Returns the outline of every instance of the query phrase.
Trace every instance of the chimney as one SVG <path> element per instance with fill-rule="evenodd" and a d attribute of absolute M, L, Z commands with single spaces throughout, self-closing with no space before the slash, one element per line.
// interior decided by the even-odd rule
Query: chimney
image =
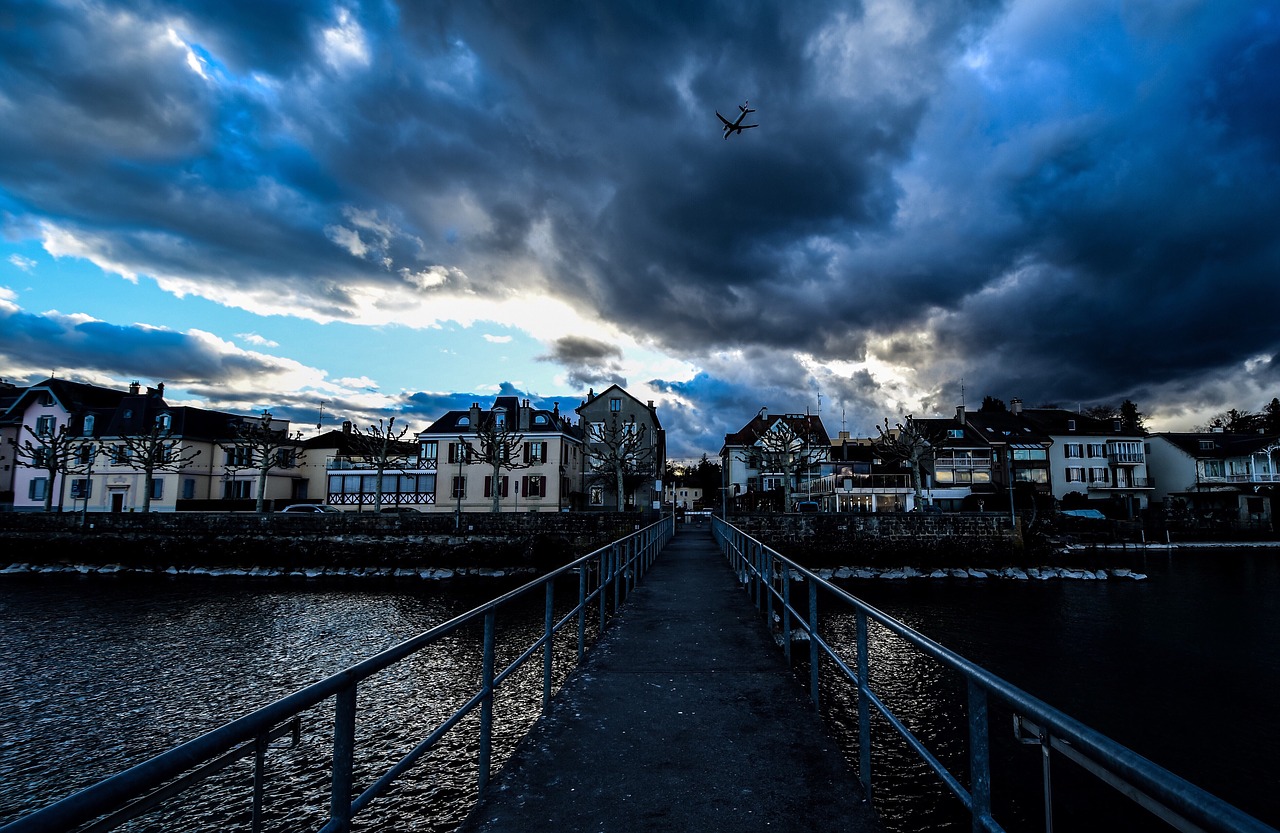
<path fill-rule="evenodd" d="M 518 430 L 524 432 L 530 430 L 531 410 L 529 400 L 524 399 L 518 409 L 517 420 Z"/>
<path fill-rule="evenodd" d="M 133 381 L 129 387 L 129 395 L 138 395 L 140 392 L 140 383 L 137 381 Z"/>
<path fill-rule="evenodd" d="M 1022 400 L 1018 398 L 1014 398 L 1010 400 L 1010 410 L 1013 415 L 1020 415 L 1022 411 Z"/>
<path fill-rule="evenodd" d="M 472 404 L 469 410 L 469 421 L 470 429 L 472 432 L 479 431 L 480 423 L 481 410 L 478 403 L 472 403 Z"/>
<path fill-rule="evenodd" d="M 163 397 L 164 393 L 165 385 L 162 381 L 156 385 L 157 396 Z"/>
<path fill-rule="evenodd" d="M 352 423 L 348 420 L 344 420 L 342 424 L 342 432 L 345 434 L 350 434 L 352 429 Z"/>
<path fill-rule="evenodd" d="M 966 414 L 964 405 L 956 406 L 956 420 L 962 425 L 966 425 Z"/>
<path fill-rule="evenodd" d="M 768 412 L 767 407 L 761 407 L 759 414 L 760 418 L 764 419 L 768 419 Z"/>

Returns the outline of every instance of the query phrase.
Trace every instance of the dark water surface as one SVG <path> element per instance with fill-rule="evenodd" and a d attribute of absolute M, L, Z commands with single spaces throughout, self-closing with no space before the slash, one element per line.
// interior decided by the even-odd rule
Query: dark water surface
<path fill-rule="evenodd" d="M 498 580 L 441 584 L 311 586 L 216 580 L 87 577 L 11 580 L 0 583 L 0 821 L 9 821 L 276 700 L 493 598 L 514 585 Z M 481 636 L 477 628 L 447 638 L 439 650 L 422 653 L 372 678 L 358 693 L 356 784 L 364 786 L 410 750 L 478 685 Z M 476 770 L 475 730 L 446 737 L 442 750 L 392 789 L 392 801 L 377 801 L 357 819 L 359 830 L 452 830 L 474 798 Z M 332 702 L 304 715 L 302 745 L 269 753 L 268 830 L 316 830 L 327 816 Z M 223 830 L 248 820 L 251 758 L 180 798 L 181 805 L 131 823 L 130 830 Z M 541 694 L 540 661 L 532 675 L 522 672 L 496 706 L 495 766 L 536 716 Z M 511 658 L 537 635 L 542 619 L 541 593 L 508 624 L 499 618 L 499 654 Z"/>
<path fill-rule="evenodd" d="M 850 592 L 1037 697 L 1272 826 L 1280 826 L 1280 649 L 1280 554 L 1273 550 L 1208 549 L 1147 555 L 1139 567 L 1150 576 L 1147 581 L 869 580 L 842 582 Z M 964 770 L 964 690 L 949 672 L 890 639 L 873 654 L 871 678 L 917 730 Z M 872 734 L 888 761 L 878 772 L 882 813 L 891 830 L 969 828 L 955 799 L 918 800 L 919 794 L 940 795 L 935 775 L 923 772 L 883 725 Z M 1014 744 L 1011 714 L 992 709 L 993 787 L 999 821 L 1012 830 L 1043 829 L 1039 748 Z M 1166 829 L 1077 773 L 1075 766 L 1055 756 L 1055 830 L 1110 829 Z M 851 746 L 856 733 L 856 711 L 848 697 L 833 697 L 827 708 Z M 939 694 L 952 706 L 939 712 L 925 706 Z M 836 622 L 852 645 L 853 622 Z"/>
<path fill-rule="evenodd" d="M 0 824 L 260 707 L 494 597 L 512 585 L 497 582 L 326 586 L 222 580 L 86 577 L 0 581 Z M 1280 555 L 1272 551 L 1184 551 L 1146 556 L 1147 581 L 869 580 L 845 582 L 852 592 L 950 648 L 1273 826 L 1280 826 L 1280 650 Z M 480 634 L 470 630 L 380 676 L 359 692 L 357 784 L 365 784 L 419 740 L 477 684 Z M 872 681 L 947 763 L 964 761 L 962 689 L 946 670 L 889 640 L 873 649 Z M 362 830 L 453 830 L 474 797 L 475 749 L 472 730 L 452 741 L 356 821 Z M 332 706 L 305 715 L 302 745 L 269 754 L 268 830 L 315 830 L 327 813 Z M 968 829 L 968 820 L 882 725 L 875 729 L 877 802 L 889 830 Z M 998 819 L 1010 830 L 1042 829 L 1038 749 L 1016 745 L 1008 716 L 992 709 L 993 781 Z M 129 830 L 224 830 L 246 822 L 249 805 L 247 761 L 192 794 L 182 805 L 133 824 Z M 1055 764 L 1057 831 L 1143 829 L 1145 817 L 1072 775 L 1066 762 Z M 534 670 L 500 699 L 497 764 L 536 715 L 541 681 Z M 527 643 L 541 626 L 541 598 L 500 629 Z M 849 745 L 857 722 L 849 699 L 831 694 L 824 703 Z M 852 643 L 852 621 L 833 619 L 833 626 Z M 510 659 L 516 638 L 498 643 Z"/>

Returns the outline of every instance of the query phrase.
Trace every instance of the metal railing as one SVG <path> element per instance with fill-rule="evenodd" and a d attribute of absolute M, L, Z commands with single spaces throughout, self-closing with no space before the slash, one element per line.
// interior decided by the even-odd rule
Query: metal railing
<path fill-rule="evenodd" d="M 674 519 L 669 515 L 655 523 L 310 686 L 0 828 L 0 833 L 51 833 L 55 831 L 106 831 L 134 819 L 242 758 L 254 755 L 252 830 L 262 829 L 266 753 L 275 739 L 291 733 L 297 743 L 301 713 L 331 699 L 335 700 L 329 819 L 320 829 L 321 833 L 349 831 L 352 818 L 371 803 L 474 710 L 479 709 L 477 784 L 482 792 L 490 776 L 495 694 L 506 679 L 527 661 L 542 654 L 542 709 L 545 714 L 552 694 L 554 636 L 575 621 L 577 628 L 577 662 L 585 656 L 588 607 L 598 607 L 599 631 L 604 632 L 608 621 L 674 534 Z M 482 620 L 484 629 L 481 686 L 399 761 L 354 797 L 353 773 L 356 741 L 356 694 L 361 682 L 437 643 L 444 636 Z M 541 589 L 545 596 L 545 620 L 542 634 L 505 668 L 495 669 L 495 625 L 498 612 L 511 603 Z M 553 611 L 555 580 L 577 573 L 577 604 L 556 621 Z"/>
<path fill-rule="evenodd" d="M 1014 728 L 1020 742 L 1042 746 L 1042 775 L 1046 832 L 1053 830 L 1051 752 L 1059 753 L 1179 831 L 1240 831 L 1273 833 L 1277 831 L 1003 680 L 857 598 L 717 517 L 712 530 L 720 547 L 770 624 L 780 619 L 783 649 L 790 660 L 793 627 L 808 636 L 811 699 L 820 705 L 820 669 L 827 660 L 838 670 L 837 680 L 851 682 L 857 691 L 858 729 L 858 775 L 867 794 L 872 795 L 871 708 L 875 709 L 959 800 L 970 814 L 973 831 L 1004 831 L 992 814 L 990 768 L 989 701 L 993 699 L 1013 711 Z M 939 759 L 869 687 L 869 627 L 872 620 L 924 654 L 958 673 L 967 687 L 968 785 Z M 843 611 L 854 613 L 856 621 L 855 657 L 848 659 L 821 634 L 818 606 L 818 588 L 833 596 Z M 798 580 L 807 586 L 808 608 L 803 615 L 792 603 L 792 584 Z"/>

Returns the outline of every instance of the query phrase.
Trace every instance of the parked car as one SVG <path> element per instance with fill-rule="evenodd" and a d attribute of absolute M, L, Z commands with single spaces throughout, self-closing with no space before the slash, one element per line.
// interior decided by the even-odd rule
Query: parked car
<path fill-rule="evenodd" d="M 319 504 L 293 504 L 285 507 L 277 512 L 281 514 L 341 514 L 341 511 L 331 506 Z"/>
<path fill-rule="evenodd" d="M 400 507 L 384 507 L 379 510 L 379 514 L 421 514 L 421 510 L 412 507 L 402 506 Z"/>
<path fill-rule="evenodd" d="M 815 513 L 819 511 L 819 504 L 815 501 L 799 501 L 796 505 L 796 511 L 803 513 Z"/>

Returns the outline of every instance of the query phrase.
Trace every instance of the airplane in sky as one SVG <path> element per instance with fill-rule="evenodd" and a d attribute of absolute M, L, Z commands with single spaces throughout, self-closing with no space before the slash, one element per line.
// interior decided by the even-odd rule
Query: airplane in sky
<path fill-rule="evenodd" d="M 747 114 L 755 112 L 753 108 L 748 108 L 749 100 L 742 105 L 739 105 L 740 114 L 735 121 L 731 122 L 717 111 L 716 112 L 717 116 L 723 124 L 724 134 L 724 140 L 734 133 L 740 133 L 742 130 L 759 126 L 756 124 L 751 124 L 743 125 L 742 122 Z"/>

